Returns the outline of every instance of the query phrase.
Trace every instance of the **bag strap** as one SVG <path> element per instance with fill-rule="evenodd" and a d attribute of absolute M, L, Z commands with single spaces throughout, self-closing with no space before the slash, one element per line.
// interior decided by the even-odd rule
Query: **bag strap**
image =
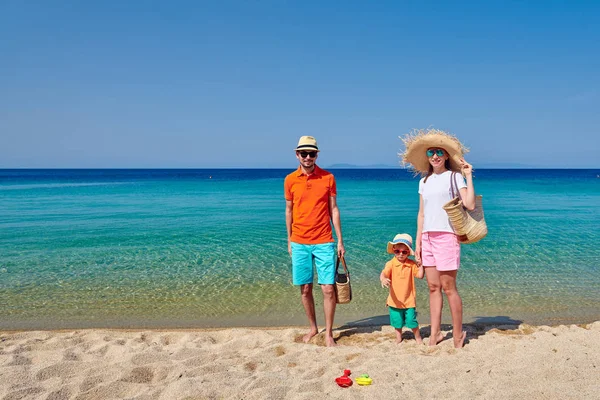
<path fill-rule="evenodd" d="M 451 175 L 451 182 L 450 182 L 452 198 L 459 197 L 462 201 L 462 197 L 458 188 L 458 186 L 456 182 L 456 177 L 457 173 L 453 171 Z"/>
<path fill-rule="evenodd" d="M 349 274 L 349 273 L 344 256 L 340 256 L 342 257 L 338 257 L 336 263 L 336 273 L 337 273 L 339 266 L 341 260 L 343 267 L 344 271 L 348 276 Z"/>

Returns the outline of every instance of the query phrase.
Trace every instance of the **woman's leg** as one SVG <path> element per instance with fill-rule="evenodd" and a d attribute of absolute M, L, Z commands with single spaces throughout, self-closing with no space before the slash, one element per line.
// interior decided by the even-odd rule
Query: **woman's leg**
<path fill-rule="evenodd" d="M 436 268 L 432 266 L 428 266 L 424 268 L 429 290 L 430 319 L 431 327 L 431 332 L 429 342 L 429 346 L 434 346 L 442 340 L 441 327 L 441 317 L 443 302 L 441 281 L 440 280 L 440 272 L 436 270 Z"/>
<path fill-rule="evenodd" d="M 443 290 L 447 297 L 452 317 L 454 346 L 457 348 L 463 347 L 466 334 L 462 328 L 462 321 L 463 315 L 462 300 L 456 286 L 456 277 L 458 271 L 454 270 L 455 271 L 443 271 L 439 272 L 439 279 Z"/>

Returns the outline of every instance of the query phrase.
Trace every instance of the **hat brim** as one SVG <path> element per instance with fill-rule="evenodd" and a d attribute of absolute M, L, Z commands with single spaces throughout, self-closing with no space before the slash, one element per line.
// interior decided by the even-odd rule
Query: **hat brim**
<path fill-rule="evenodd" d="M 295 149 L 295 151 L 315 151 L 319 152 L 321 151 L 317 148 L 313 146 L 307 145 L 303 146 L 300 146 Z"/>
<path fill-rule="evenodd" d="M 408 240 L 402 239 L 397 240 L 388 242 L 387 247 L 387 252 L 391 254 L 393 254 L 393 246 L 397 244 L 402 244 L 406 246 L 407 246 L 410 251 L 410 255 L 413 256 L 415 254 L 411 244 Z"/>
<path fill-rule="evenodd" d="M 422 130 L 411 133 L 402 139 L 405 145 L 405 152 L 401 154 L 402 162 L 419 174 L 423 175 L 428 173 L 430 168 L 429 159 L 426 154 L 427 149 L 434 147 L 443 149 L 449 154 L 450 170 L 457 172 L 461 172 L 461 160 L 468 151 L 457 138 L 443 131 L 431 129 L 427 131 Z"/>

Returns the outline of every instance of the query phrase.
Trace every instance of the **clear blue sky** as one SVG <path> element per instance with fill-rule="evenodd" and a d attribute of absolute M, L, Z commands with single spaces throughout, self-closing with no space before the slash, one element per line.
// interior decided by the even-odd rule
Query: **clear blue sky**
<path fill-rule="evenodd" d="M 293 150 L 300 135 L 315 135 L 322 151 L 318 162 L 323 166 L 339 163 L 396 165 L 402 145 L 398 137 L 415 128 L 432 126 L 455 134 L 472 150 L 468 158 L 476 167 L 514 164 L 542 167 L 600 167 L 600 1 L 283 1 L 54 1 L 0 0 L 0 168 L 72 167 L 296 167 Z"/>

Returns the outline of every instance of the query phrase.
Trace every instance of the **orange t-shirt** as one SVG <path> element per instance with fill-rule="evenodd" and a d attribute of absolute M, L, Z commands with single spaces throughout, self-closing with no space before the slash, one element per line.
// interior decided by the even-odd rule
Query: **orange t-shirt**
<path fill-rule="evenodd" d="M 292 201 L 292 218 L 291 241 L 302 244 L 319 244 L 333 242 L 329 204 L 329 196 L 336 196 L 336 183 L 333 175 L 315 165 L 313 173 L 309 175 L 305 175 L 300 168 L 286 176 L 284 183 L 285 200 Z"/>
<path fill-rule="evenodd" d="M 387 301 L 387 305 L 397 308 L 403 309 L 416 307 L 416 296 L 415 277 L 418 273 L 418 266 L 413 260 L 407 259 L 403 264 L 394 257 L 386 263 L 383 272 L 384 275 L 391 280 L 390 292 Z"/>

